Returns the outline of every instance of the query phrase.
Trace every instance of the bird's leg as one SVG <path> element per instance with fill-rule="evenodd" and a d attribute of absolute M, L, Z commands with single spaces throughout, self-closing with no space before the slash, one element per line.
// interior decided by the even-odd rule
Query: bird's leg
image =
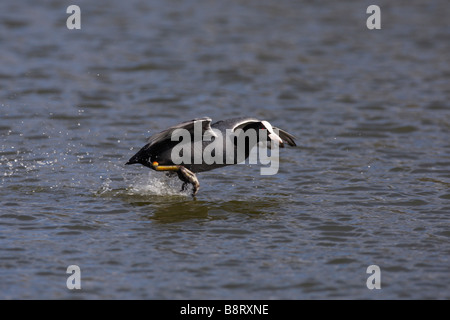
<path fill-rule="evenodd" d="M 156 161 L 152 163 L 153 167 L 156 171 L 175 171 L 178 175 L 179 179 L 183 181 L 182 190 L 183 191 L 185 190 L 188 183 L 192 184 L 193 186 L 193 191 L 192 196 L 195 196 L 199 189 L 200 185 L 198 180 L 195 174 L 191 171 L 184 167 L 180 165 L 158 165 L 160 164 Z"/>
<path fill-rule="evenodd" d="M 179 170 L 177 171 L 178 175 L 179 178 L 184 182 L 182 186 L 182 190 L 185 190 L 187 183 L 191 183 L 193 186 L 193 191 L 192 196 L 195 196 L 199 189 L 200 185 L 198 180 L 196 176 L 193 172 L 182 166 L 179 166 Z"/>

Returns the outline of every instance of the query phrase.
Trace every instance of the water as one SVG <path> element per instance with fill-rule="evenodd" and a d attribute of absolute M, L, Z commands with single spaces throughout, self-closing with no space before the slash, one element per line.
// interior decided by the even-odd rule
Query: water
<path fill-rule="evenodd" d="M 77 1 L 81 9 L 81 30 L 66 29 L 67 5 L 56 1 L 3 1 L 0 5 L 0 137 L 0 297 L 4 299 L 104 299 L 356 299 L 449 299 L 450 253 L 450 118 L 449 9 L 447 1 L 381 1 L 382 29 L 370 31 L 366 27 L 368 2 L 237 1 L 229 2 L 193 1 Z M 140 166 L 123 166 L 151 134 L 182 121 L 207 115 L 217 120 L 244 115 L 256 116 L 297 135 L 298 147 L 281 149 L 280 173 L 273 176 L 259 176 L 259 166 L 239 165 L 199 174 L 201 188 L 196 200 L 180 191 L 181 183 Z M 78 265 L 81 270 L 81 291 L 66 288 L 68 265 Z M 381 267 L 381 290 L 369 290 L 366 285 L 368 265 Z"/>

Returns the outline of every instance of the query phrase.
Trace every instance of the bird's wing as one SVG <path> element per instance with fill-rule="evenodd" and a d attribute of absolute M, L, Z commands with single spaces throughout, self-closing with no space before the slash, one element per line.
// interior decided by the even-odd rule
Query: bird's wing
<path fill-rule="evenodd" d="M 202 129 L 201 136 L 197 138 L 203 139 L 202 138 L 205 131 L 214 136 L 217 136 L 212 130 L 210 124 L 212 120 L 208 117 L 204 117 L 202 118 L 198 118 L 188 121 L 186 121 L 168 128 L 163 131 L 159 133 L 155 134 L 148 138 L 147 143 L 147 148 L 149 148 L 155 144 L 167 141 L 171 141 L 171 137 L 175 130 L 180 129 L 184 129 L 189 131 L 193 140 L 198 136 L 194 134 L 195 124 L 201 121 L 201 127 Z"/>
<path fill-rule="evenodd" d="M 217 122 L 212 126 L 214 127 L 219 126 L 226 127 L 226 129 L 230 129 L 233 131 L 238 130 L 236 129 L 241 129 L 247 125 L 251 123 L 261 122 L 261 120 L 255 118 L 249 117 L 242 117 L 238 118 L 234 118 L 221 121 Z"/>
<path fill-rule="evenodd" d="M 250 123 L 261 122 L 261 120 L 255 118 L 249 117 L 245 117 L 241 118 L 235 118 L 227 120 L 224 120 L 222 125 L 226 125 L 227 127 L 232 129 L 234 131 L 239 128 L 241 129 Z M 288 132 L 277 127 L 273 127 L 273 129 L 278 130 L 279 135 L 281 139 L 289 145 L 292 146 L 296 146 L 296 145 L 295 141 L 296 137 Z M 215 124 L 213 124 L 214 128 Z"/>

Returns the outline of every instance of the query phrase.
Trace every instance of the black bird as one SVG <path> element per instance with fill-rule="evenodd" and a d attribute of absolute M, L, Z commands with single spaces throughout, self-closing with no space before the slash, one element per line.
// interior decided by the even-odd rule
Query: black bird
<path fill-rule="evenodd" d="M 193 197 L 198 191 L 200 185 L 195 173 L 209 170 L 241 162 L 248 158 L 251 149 L 261 141 L 269 142 L 274 140 L 281 148 L 286 143 L 291 146 L 296 146 L 293 135 L 281 129 L 274 127 L 268 122 L 249 117 L 235 118 L 216 122 L 211 125 L 211 118 L 203 117 L 184 122 L 169 128 L 148 138 L 147 144 L 138 151 L 126 164 L 128 165 L 138 163 L 157 171 L 167 171 L 171 173 L 177 173 L 179 178 L 183 181 L 182 190 L 185 190 L 188 183 L 193 184 Z"/>

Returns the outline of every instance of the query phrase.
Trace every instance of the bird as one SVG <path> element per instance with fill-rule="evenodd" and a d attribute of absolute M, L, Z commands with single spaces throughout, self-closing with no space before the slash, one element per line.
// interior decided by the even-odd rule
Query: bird
<path fill-rule="evenodd" d="M 146 144 L 127 161 L 125 165 L 140 164 L 156 171 L 164 171 L 171 175 L 177 174 L 179 179 L 183 182 L 181 190 L 185 191 L 188 184 L 192 184 L 192 196 L 197 195 L 200 185 L 196 173 L 207 171 L 222 167 L 239 163 L 248 158 L 251 150 L 260 142 L 266 143 L 270 149 L 273 144 L 283 148 L 285 143 L 291 146 L 296 146 L 295 141 L 296 137 L 286 131 L 273 126 L 267 121 L 251 117 L 241 117 L 218 121 L 211 124 L 212 120 L 210 117 L 202 117 L 179 123 L 149 137 Z"/>

